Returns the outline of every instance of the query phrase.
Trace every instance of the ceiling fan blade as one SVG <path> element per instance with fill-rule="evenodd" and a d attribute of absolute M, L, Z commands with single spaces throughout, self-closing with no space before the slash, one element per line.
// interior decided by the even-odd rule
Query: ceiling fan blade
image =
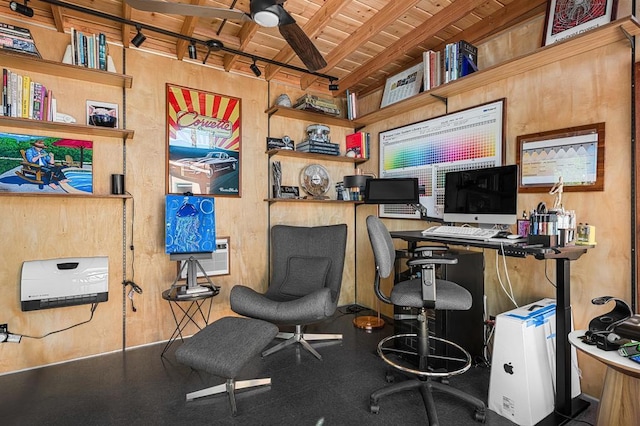
<path fill-rule="evenodd" d="M 241 10 L 209 7 L 205 6 L 200 6 L 182 3 L 177 3 L 154 0 L 125 0 L 130 6 L 136 9 L 145 11 L 178 15 L 195 16 L 199 17 L 225 19 L 235 21 L 251 21 L 251 17 Z"/>
<path fill-rule="evenodd" d="M 309 71 L 316 71 L 325 67 L 327 64 L 325 60 L 306 34 L 304 32 L 295 22 L 288 24 L 279 26 L 279 31 L 283 37 L 302 61 Z"/>

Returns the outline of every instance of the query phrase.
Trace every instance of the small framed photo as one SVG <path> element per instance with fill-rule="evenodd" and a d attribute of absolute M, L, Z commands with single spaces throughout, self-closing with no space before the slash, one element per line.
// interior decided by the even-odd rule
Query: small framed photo
<path fill-rule="evenodd" d="M 616 19 L 617 4 L 617 0 L 579 1 L 557 0 L 548 0 L 542 46 L 553 44 L 567 39 L 584 32 L 598 27 L 607 24 Z"/>
<path fill-rule="evenodd" d="M 530 231 L 530 221 L 526 219 L 518 219 L 517 222 L 518 235 L 525 237 L 529 235 Z"/>
<path fill-rule="evenodd" d="M 88 100 L 87 99 L 86 108 L 86 121 L 87 125 L 102 127 L 114 128 L 118 128 L 118 104 L 110 103 Z"/>

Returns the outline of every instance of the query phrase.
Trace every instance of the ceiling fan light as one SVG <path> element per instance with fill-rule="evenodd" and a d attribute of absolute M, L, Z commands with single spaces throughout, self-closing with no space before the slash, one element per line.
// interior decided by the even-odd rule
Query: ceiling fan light
<path fill-rule="evenodd" d="M 263 27 L 276 27 L 279 23 L 279 19 L 278 15 L 273 12 L 266 10 L 254 13 L 252 17 L 254 21 L 259 25 Z"/>

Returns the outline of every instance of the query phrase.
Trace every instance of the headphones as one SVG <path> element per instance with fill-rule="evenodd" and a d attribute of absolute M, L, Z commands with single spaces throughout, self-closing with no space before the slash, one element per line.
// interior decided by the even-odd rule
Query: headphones
<path fill-rule="evenodd" d="M 602 296 L 592 299 L 591 302 L 596 305 L 604 305 L 611 301 L 615 301 L 615 306 L 612 311 L 594 318 L 589 322 L 589 328 L 581 338 L 584 343 L 591 345 L 595 345 L 601 349 L 608 351 L 617 349 L 623 342 L 620 336 L 612 332 L 615 327 L 632 316 L 632 310 L 626 302 L 620 299 L 610 296 Z"/>

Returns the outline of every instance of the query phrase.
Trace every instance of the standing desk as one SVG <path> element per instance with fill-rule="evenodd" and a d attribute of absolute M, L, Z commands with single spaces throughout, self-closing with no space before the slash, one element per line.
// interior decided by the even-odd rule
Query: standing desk
<path fill-rule="evenodd" d="M 539 260 L 554 259 L 556 264 L 556 384 L 555 411 L 537 424 L 542 425 L 560 425 L 564 424 L 588 407 L 590 403 L 579 398 L 571 399 L 571 351 L 568 337 L 571 329 L 570 280 L 570 262 L 579 258 L 592 246 L 573 246 L 550 248 L 527 247 L 523 244 L 511 244 L 507 239 L 505 243 L 436 236 L 426 236 L 420 231 L 396 231 L 390 232 L 392 238 L 401 239 L 408 242 L 410 250 L 416 247 L 418 242 L 438 242 L 447 245 L 454 245 L 493 249 L 503 253 L 502 245 L 520 248 L 521 255 L 515 257 L 532 256 Z"/>

